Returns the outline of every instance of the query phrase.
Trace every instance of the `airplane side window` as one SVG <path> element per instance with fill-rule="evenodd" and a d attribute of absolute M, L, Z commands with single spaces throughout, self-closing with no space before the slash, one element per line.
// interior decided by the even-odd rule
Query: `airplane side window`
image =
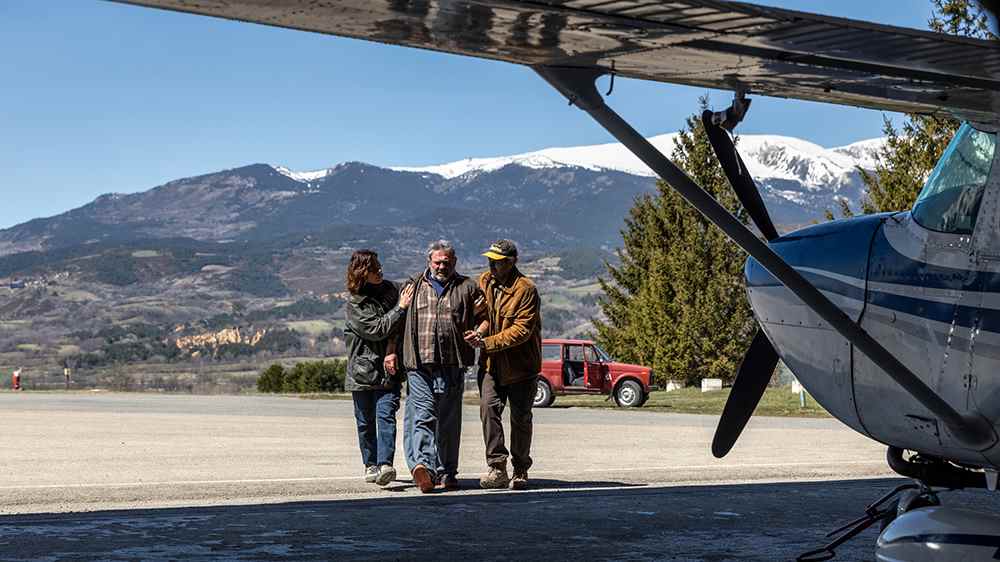
<path fill-rule="evenodd" d="M 979 131 L 966 123 L 961 126 L 931 173 L 912 210 L 912 216 L 922 227 L 941 232 L 959 234 L 972 234 L 985 185 L 989 177 L 996 146 L 996 134 Z"/>

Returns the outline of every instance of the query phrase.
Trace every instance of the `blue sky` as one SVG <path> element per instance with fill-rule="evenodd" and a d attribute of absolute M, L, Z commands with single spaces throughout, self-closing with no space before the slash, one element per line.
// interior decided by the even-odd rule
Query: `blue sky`
<path fill-rule="evenodd" d="M 170 180 L 262 161 L 307 171 L 354 159 L 380 165 L 427 165 L 474 157 L 505 155 L 551 147 L 611 142 L 611 137 L 581 112 L 570 107 L 529 69 L 507 64 L 91 0 L 0 0 L 0 108 L 0 228 L 75 208 L 103 193 L 143 191 Z M 881 135 L 881 112 L 758 97 L 740 133 L 787 134 L 831 147 Z M 619 79 L 610 103 L 646 136 L 678 130 L 706 90 Z M 860 1 L 770 0 L 758 3 L 924 29 L 931 10 L 929 0 Z M 726 105 L 732 94 L 713 92 L 713 105 Z"/>

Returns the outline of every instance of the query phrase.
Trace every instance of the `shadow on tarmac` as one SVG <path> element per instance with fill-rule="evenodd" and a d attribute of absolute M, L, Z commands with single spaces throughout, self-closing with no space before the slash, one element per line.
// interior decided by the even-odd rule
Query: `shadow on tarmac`
<path fill-rule="evenodd" d="M 763 561 L 788 560 L 829 541 L 822 535 L 861 513 L 867 504 L 903 479 L 864 480 L 669 487 L 642 486 L 584 489 L 557 481 L 535 480 L 532 491 L 453 492 L 326 501 L 227 506 L 125 510 L 70 514 L 0 516 L 0 556 L 5 560 L 209 560 L 349 560 L 372 559 L 406 560 L 471 559 L 555 560 L 608 559 L 708 561 L 740 560 Z M 876 532 L 873 528 L 838 549 L 838 560 L 871 560 Z M 943 495 L 943 502 L 996 511 L 1000 504 L 985 492 L 956 492 Z"/>
<path fill-rule="evenodd" d="M 570 481 L 532 477 L 530 481 L 532 490 L 539 491 L 574 490 L 584 489 L 645 487 L 645 484 L 641 484 L 607 481 Z M 411 492 L 418 487 L 409 481 L 396 481 L 381 489 L 388 492 Z M 480 487 L 478 478 L 459 478 L 460 491 L 467 491 L 478 490 Z M 502 493 L 506 490 L 481 490 L 486 494 Z M 429 495 L 444 495 L 452 492 L 435 491 Z"/>

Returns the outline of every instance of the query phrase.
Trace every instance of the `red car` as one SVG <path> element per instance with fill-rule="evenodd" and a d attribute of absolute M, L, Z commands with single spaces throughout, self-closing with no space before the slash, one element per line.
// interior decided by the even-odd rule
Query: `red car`
<path fill-rule="evenodd" d="M 534 407 L 546 407 L 552 404 L 557 395 L 574 394 L 611 394 L 620 407 L 640 407 L 647 401 L 650 391 L 656 389 L 652 384 L 653 377 L 652 368 L 616 362 L 591 340 L 544 339 L 542 343 L 542 368 L 534 401 Z"/>

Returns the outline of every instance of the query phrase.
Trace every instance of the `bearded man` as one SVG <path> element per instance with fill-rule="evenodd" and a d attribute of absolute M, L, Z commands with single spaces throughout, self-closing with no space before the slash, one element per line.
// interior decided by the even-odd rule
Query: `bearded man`
<path fill-rule="evenodd" d="M 414 482 L 424 494 L 437 489 L 453 490 L 458 488 L 457 474 L 461 427 L 461 413 L 465 369 L 475 364 L 475 350 L 462 338 L 465 332 L 474 329 L 485 316 L 484 300 L 475 281 L 456 272 L 457 259 L 454 247 L 446 241 L 440 240 L 430 245 L 427 254 L 427 268 L 408 282 L 415 286 L 413 300 L 407 312 L 402 332 L 402 368 L 406 371 L 408 388 L 404 418 L 404 451 Z"/>

